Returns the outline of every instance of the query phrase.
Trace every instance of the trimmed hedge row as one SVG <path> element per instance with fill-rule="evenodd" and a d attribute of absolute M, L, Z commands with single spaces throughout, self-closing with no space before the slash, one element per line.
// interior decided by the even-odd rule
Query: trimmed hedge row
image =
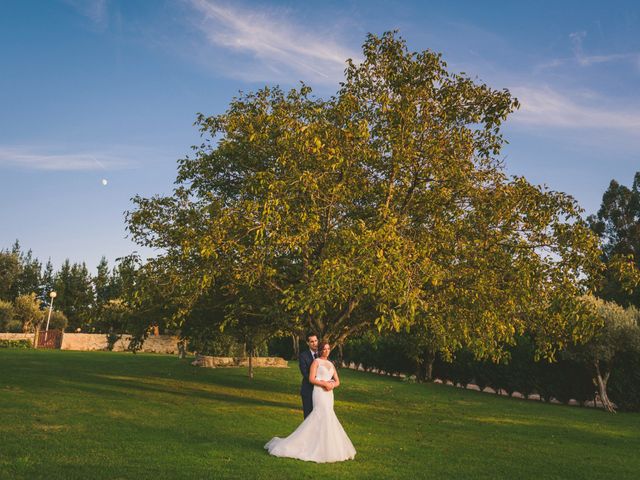
<path fill-rule="evenodd" d="M 608 385 L 608 393 L 611 400 L 617 405 L 620 410 L 631 411 L 640 411 L 640 352 L 636 351 L 624 352 L 615 359 Z"/>
<path fill-rule="evenodd" d="M 582 405 L 595 399 L 597 390 L 593 381 L 592 366 L 559 356 L 558 362 L 534 361 L 534 344 L 528 337 L 521 337 L 516 345 L 510 349 L 511 357 L 510 363 L 496 364 L 489 361 L 478 361 L 466 350 L 459 351 L 452 362 L 447 362 L 437 356 L 433 364 L 432 377 L 464 386 L 474 383 L 482 389 L 489 387 L 496 391 L 502 390 L 511 396 L 515 391 L 527 396 L 536 393 L 545 401 L 554 399 L 567 404 L 572 398 Z M 343 347 L 343 362 L 360 365 L 366 370 L 375 369 L 390 374 L 416 375 L 419 379 L 422 365 L 406 354 L 406 338 L 401 335 L 390 334 L 381 336 L 367 335 L 349 340 Z M 640 411 L 640 352 L 626 352 L 617 358 L 613 366 L 608 388 L 610 397 L 620 410 Z"/>

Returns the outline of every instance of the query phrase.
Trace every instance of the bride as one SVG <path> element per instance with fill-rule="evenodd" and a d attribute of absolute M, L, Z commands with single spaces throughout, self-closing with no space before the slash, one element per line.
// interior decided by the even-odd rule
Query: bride
<path fill-rule="evenodd" d="M 356 451 L 333 411 L 334 400 L 333 389 L 340 385 L 340 380 L 333 364 L 328 359 L 330 351 L 330 345 L 322 341 L 319 346 L 320 357 L 315 359 L 310 367 L 309 381 L 314 384 L 313 395 L 313 410 L 292 434 L 285 438 L 274 437 L 264 447 L 271 455 L 321 463 L 342 461 L 354 458 Z"/>

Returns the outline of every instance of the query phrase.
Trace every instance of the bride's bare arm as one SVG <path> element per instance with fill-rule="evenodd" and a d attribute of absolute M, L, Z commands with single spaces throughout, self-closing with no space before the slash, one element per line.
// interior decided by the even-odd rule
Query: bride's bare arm
<path fill-rule="evenodd" d="M 337 371 L 334 366 L 333 380 L 334 384 L 333 383 L 333 388 L 337 388 L 340 384 L 339 376 L 338 375 Z"/>

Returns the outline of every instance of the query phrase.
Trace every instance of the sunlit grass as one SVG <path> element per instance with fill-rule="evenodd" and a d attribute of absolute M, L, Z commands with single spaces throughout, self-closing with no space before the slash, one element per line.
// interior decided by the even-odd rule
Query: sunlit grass
<path fill-rule="evenodd" d="M 336 392 L 336 412 L 358 451 L 355 461 L 322 465 L 271 457 L 262 448 L 272 436 L 286 436 L 302 419 L 299 397 L 299 373 L 294 363 L 289 369 L 256 369 L 256 379 L 248 380 L 245 369 L 201 369 L 175 357 L 120 353 L 16 350 L 2 349 L 0 353 L 0 478 L 129 478 L 133 479 L 198 478 L 483 478 L 619 478 L 636 478 L 640 469 L 640 414 L 607 414 L 602 411 L 505 398 L 441 385 L 421 385 L 359 372 L 341 370 L 342 385 Z"/>

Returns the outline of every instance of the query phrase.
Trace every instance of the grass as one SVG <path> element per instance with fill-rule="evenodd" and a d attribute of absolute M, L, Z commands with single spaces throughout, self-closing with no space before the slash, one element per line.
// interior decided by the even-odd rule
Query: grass
<path fill-rule="evenodd" d="M 186 478 L 291 479 L 328 477 L 345 479 L 404 478 L 542 479 L 637 478 L 640 471 L 640 414 L 611 414 L 596 410 L 511 399 L 440 385 L 423 385 L 342 369 L 342 386 L 336 392 L 336 412 L 358 452 L 355 460 L 336 464 L 317 464 L 270 457 L 262 447 L 272 436 L 287 436 L 302 420 L 299 396 L 299 373 L 293 362 L 290 369 L 257 369 L 253 382 L 246 377 L 246 369 L 198 369 L 172 356 L 101 352 L 83 352 L 0 349 L 0 478 L 15 479 L 167 479 Z"/>

